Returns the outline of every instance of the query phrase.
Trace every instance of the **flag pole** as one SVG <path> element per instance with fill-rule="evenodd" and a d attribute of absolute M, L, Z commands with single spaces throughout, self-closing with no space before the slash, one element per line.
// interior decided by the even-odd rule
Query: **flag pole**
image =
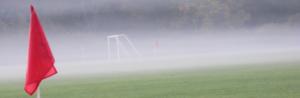
<path fill-rule="evenodd" d="M 156 57 L 158 44 L 157 39 L 155 42 L 155 50 L 154 57 L 154 61 L 156 61 Z"/>
<path fill-rule="evenodd" d="M 156 50 L 157 46 L 156 44 L 155 46 L 155 50 L 154 59 L 156 62 L 156 54 L 157 48 Z"/>
<path fill-rule="evenodd" d="M 40 98 L 40 90 L 38 85 L 37 92 L 37 98 Z"/>
<path fill-rule="evenodd" d="M 81 48 L 81 52 L 82 60 L 84 60 L 84 48 L 82 44 Z"/>

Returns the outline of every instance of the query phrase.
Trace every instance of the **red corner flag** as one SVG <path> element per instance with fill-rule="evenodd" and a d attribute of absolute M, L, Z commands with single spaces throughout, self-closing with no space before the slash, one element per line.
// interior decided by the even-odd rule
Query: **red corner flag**
<path fill-rule="evenodd" d="M 28 60 L 27 69 L 25 86 L 25 90 L 28 94 L 32 95 L 36 90 L 42 80 L 51 76 L 57 73 L 57 72 L 54 66 L 54 58 L 52 54 L 45 35 L 36 13 L 34 10 L 33 6 L 31 4 L 31 13 L 30 30 L 29 41 Z"/>

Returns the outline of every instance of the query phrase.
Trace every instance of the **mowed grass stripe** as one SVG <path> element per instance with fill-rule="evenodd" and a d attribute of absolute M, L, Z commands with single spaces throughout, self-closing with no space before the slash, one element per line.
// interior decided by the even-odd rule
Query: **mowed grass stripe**
<path fill-rule="evenodd" d="M 125 74 L 119 74 L 103 76 L 81 76 L 68 78 L 54 79 L 48 79 L 42 82 L 41 87 L 41 97 L 44 98 L 296 98 L 300 96 L 300 63 L 282 63 L 280 64 L 258 64 L 238 66 L 206 67 L 202 67 L 190 69 L 174 70 L 162 72 L 137 73 Z M 24 85 L 23 81 L 19 82 L 15 82 L 0 84 L 0 98 L 35 98 L 36 95 L 31 96 L 27 95 L 23 89 Z"/>

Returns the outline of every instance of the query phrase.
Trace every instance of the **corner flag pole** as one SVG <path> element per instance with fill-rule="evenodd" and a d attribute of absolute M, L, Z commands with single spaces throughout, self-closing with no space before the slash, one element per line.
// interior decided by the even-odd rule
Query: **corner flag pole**
<path fill-rule="evenodd" d="M 154 57 L 154 61 L 156 61 L 156 53 L 157 49 L 155 48 L 157 48 L 155 44 L 155 46 Z"/>
<path fill-rule="evenodd" d="M 38 85 L 37 92 L 37 98 L 40 98 L 40 90 Z"/>
<path fill-rule="evenodd" d="M 155 48 L 154 59 L 156 62 L 156 57 L 158 44 L 157 39 L 156 41 Z"/>
<path fill-rule="evenodd" d="M 84 48 L 82 44 L 81 46 L 81 52 L 82 60 L 84 60 Z"/>

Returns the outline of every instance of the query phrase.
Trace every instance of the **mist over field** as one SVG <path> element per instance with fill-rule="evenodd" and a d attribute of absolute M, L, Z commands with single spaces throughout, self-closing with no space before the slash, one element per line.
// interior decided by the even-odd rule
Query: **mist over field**
<path fill-rule="evenodd" d="M 116 98 L 120 97 L 131 98 L 216 98 L 224 97 L 237 98 L 249 97 L 254 98 L 295 98 L 300 96 L 300 0 L 0 0 L 0 98 L 30 98 L 38 96 L 56 98 L 72 98 L 76 97 L 93 98 Z M 41 48 L 40 45 L 31 49 L 30 64 L 27 66 L 31 14 L 30 5 L 33 5 L 43 29 L 55 60 L 54 67 L 48 62 L 47 68 L 42 61 L 51 59 L 36 54 L 49 54 L 49 50 L 32 52 Z M 43 41 L 34 35 L 35 39 L 30 41 L 32 46 L 37 44 L 31 41 Z M 41 59 L 39 63 L 34 61 Z"/>
<path fill-rule="evenodd" d="M 299 27 L 300 21 L 300 2 L 296 0 L 253 0 L 249 1 L 245 0 L 150 0 L 66 0 L 62 1 L 58 0 L 45 1 L 35 0 L 26 1 L 20 0 L 2 0 L 0 4 L 0 66 L 26 65 L 27 61 L 30 14 L 30 3 L 34 6 L 40 20 L 54 56 L 56 63 L 78 61 L 108 61 L 108 52 L 107 35 L 125 34 L 130 40 L 141 55 L 143 60 L 155 59 L 155 41 L 159 42 L 156 51 L 156 58 L 181 57 L 181 56 L 194 54 L 203 55 L 223 53 L 241 53 L 264 52 L 276 51 L 274 52 L 297 51 L 299 54 L 300 31 Z M 140 60 L 132 48 L 124 38 L 120 38 L 120 40 L 131 56 L 133 61 Z M 117 61 L 117 53 L 115 40 L 111 39 L 111 55 L 112 61 Z M 130 60 L 123 50 L 120 53 L 121 60 Z"/>

